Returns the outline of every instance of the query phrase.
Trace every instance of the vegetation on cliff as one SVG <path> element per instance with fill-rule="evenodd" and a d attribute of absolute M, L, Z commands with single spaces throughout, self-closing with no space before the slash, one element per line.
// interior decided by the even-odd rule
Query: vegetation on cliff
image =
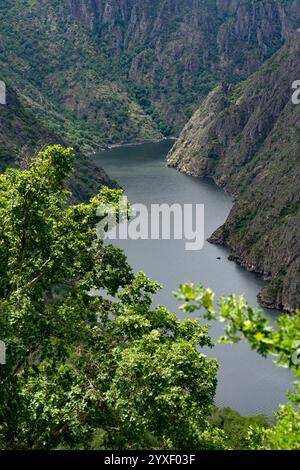
<path fill-rule="evenodd" d="M 300 282 L 299 236 L 300 212 L 299 135 L 300 107 L 291 103 L 291 82 L 300 78 L 300 32 L 261 68 L 259 67 L 289 38 L 300 22 L 300 0 L 237 1 L 201 0 L 18 0 L 2 0 L 0 6 L 0 78 L 7 84 L 7 105 L 0 107 L 0 179 L 0 340 L 6 344 L 6 365 L 0 365 L 0 449 L 300 449 L 300 394 L 299 381 L 287 405 L 282 405 L 272 421 L 261 416 L 244 418 L 232 410 L 215 410 L 218 363 L 202 354 L 202 347 L 214 347 L 203 319 L 225 322 L 227 335 L 219 340 L 234 343 L 245 339 L 261 356 L 275 355 L 279 365 L 291 369 L 299 380 Z M 115 186 L 102 169 L 97 167 L 84 154 L 115 143 L 150 140 L 177 133 L 200 104 L 169 156 L 170 165 L 196 176 L 210 176 L 236 196 L 236 202 L 228 220 L 210 239 L 232 247 L 232 257 L 248 269 L 262 273 L 268 281 L 260 296 L 265 305 L 294 311 L 295 316 L 281 315 L 275 330 L 259 310 L 252 310 L 242 297 L 221 298 L 215 310 L 213 292 L 200 286 L 182 285 L 176 294 L 187 314 L 199 311 L 199 319 L 181 321 L 164 307 L 152 307 L 153 297 L 161 287 L 142 273 L 133 273 L 122 250 L 106 245 L 96 236 L 97 208 L 110 203 L 117 207 L 121 190 L 104 187 L 97 193 L 99 183 Z M 63 148 L 73 143 L 77 159 L 71 150 Z M 90 202 L 77 204 L 78 198 Z"/>
<path fill-rule="evenodd" d="M 220 80 L 236 81 L 249 76 L 289 37 L 300 21 L 300 0 L 269 1 L 259 2 L 254 0 L 221 2 L 217 0 L 210 1 L 170 0 L 109 0 L 68 0 L 63 2 L 56 0 L 2 0 L 0 7 L 0 78 L 10 83 L 46 128 L 74 146 L 78 146 L 83 150 L 97 149 L 108 143 L 132 142 L 159 138 L 163 135 L 178 134 L 199 103 Z"/>
<path fill-rule="evenodd" d="M 85 198 L 95 190 L 98 181 L 110 184 L 103 170 L 97 168 L 83 155 L 112 143 L 141 141 L 159 139 L 164 135 L 177 134 L 197 106 L 221 78 L 235 81 L 247 76 L 280 46 L 299 22 L 300 11 L 298 0 L 258 2 L 251 0 L 241 3 L 231 0 L 225 4 L 217 1 L 201 2 L 158 0 L 152 1 L 105 0 L 87 1 L 73 0 L 61 1 L 3 0 L 0 6 L 0 80 L 5 81 L 8 91 L 8 106 L 0 106 L 0 169 L 15 165 L 20 158 L 26 159 L 28 154 L 40 150 L 42 146 L 58 143 L 75 146 L 78 157 L 77 189 L 73 184 L 74 193 Z"/>
<path fill-rule="evenodd" d="M 300 75 L 300 35 L 298 31 L 287 44 L 258 71 L 246 81 L 234 86 L 221 85 L 212 92 L 185 127 L 178 141 L 168 156 L 169 164 L 184 172 L 197 176 L 211 176 L 221 185 L 235 195 L 235 204 L 226 224 L 211 237 L 212 242 L 228 245 L 232 250 L 232 257 L 248 269 L 263 274 L 268 281 L 260 296 L 266 306 L 293 311 L 300 306 L 300 240 L 299 236 L 300 216 L 300 160 L 299 142 L 300 106 L 292 103 L 292 84 Z"/>
<path fill-rule="evenodd" d="M 39 114 L 35 112 L 35 107 L 27 96 L 18 93 L 11 85 L 6 84 L 6 105 L 0 105 L 0 170 L 4 171 L 7 167 L 18 166 L 25 169 L 29 164 L 33 155 L 46 146 L 50 144 L 65 144 L 63 138 L 48 127 L 46 127 L 41 119 Z M 99 184 L 104 184 L 114 188 L 116 185 L 106 174 L 104 170 L 94 163 L 93 160 L 85 155 L 77 148 L 76 150 L 75 171 L 68 180 L 67 184 L 72 189 L 73 197 L 79 200 L 86 200 L 98 191 Z"/>

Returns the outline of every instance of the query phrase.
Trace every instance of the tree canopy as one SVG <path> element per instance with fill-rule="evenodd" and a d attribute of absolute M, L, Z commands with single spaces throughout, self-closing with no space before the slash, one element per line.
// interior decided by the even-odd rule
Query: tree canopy
<path fill-rule="evenodd" d="M 117 209 L 122 190 L 111 190 L 105 187 L 87 204 L 70 205 L 70 195 L 64 184 L 73 167 L 73 150 L 53 145 L 34 158 L 26 170 L 10 169 L 0 176 L 0 339 L 5 342 L 7 351 L 6 364 L 0 366 L 0 448 L 5 449 L 221 449 L 232 447 L 225 431 L 211 419 L 217 382 L 218 363 L 200 352 L 204 346 L 214 347 L 206 325 L 202 325 L 202 318 L 180 320 L 163 306 L 153 307 L 153 297 L 161 287 L 142 273 L 133 273 L 122 251 L 98 239 L 96 226 L 100 219 L 98 208 L 112 203 Z M 220 301 L 219 310 L 215 312 L 212 292 L 200 286 L 182 285 L 177 295 L 187 313 L 200 309 L 206 318 L 225 320 L 228 340 L 237 341 L 239 332 L 261 354 L 277 354 L 281 364 L 294 369 L 299 374 L 293 358 L 296 350 L 294 342 L 299 333 L 300 313 L 293 317 L 282 316 L 275 332 L 259 311 L 252 310 L 242 298 L 231 297 Z M 281 408 L 276 427 L 268 430 L 247 424 L 248 447 L 281 448 L 299 448 L 299 410 L 300 394 L 298 388 L 289 405 Z"/>
<path fill-rule="evenodd" d="M 96 237 L 97 209 L 106 204 L 117 204 L 122 191 L 105 188 L 87 204 L 67 205 L 69 194 L 63 183 L 72 170 L 73 151 L 59 146 L 53 146 L 42 152 L 31 163 L 27 170 L 10 169 L 0 176 L 0 253 L 1 263 L 0 336 L 7 346 L 7 364 L 0 368 L 0 439 L 2 448 L 122 448 L 218 448 L 223 446 L 222 433 L 210 425 L 207 419 L 211 412 L 217 381 L 217 362 L 199 353 L 198 346 L 213 346 L 206 329 L 198 320 L 179 322 L 176 316 L 163 307 L 152 308 L 152 297 L 161 287 L 141 273 L 133 274 L 123 253 L 117 248 L 106 245 Z"/>
<path fill-rule="evenodd" d="M 299 310 L 293 316 L 286 314 L 279 316 L 276 323 L 276 327 L 270 326 L 270 320 L 262 314 L 261 309 L 252 309 L 243 297 L 232 296 L 219 298 L 217 311 L 213 304 L 214 294 L 210 291 L 205 291 L 200 283 L 197 287 L 191 284 L 183 284 L 175 294 L 178 299 L 183 302 L 181 309 L 185 312 L 189 313 L 202 310 L 203 317 L 210 320 L 217 320 L 225 324 L 225 335 L 218 340 L 227 343 L 236 343 L 244 339 L 249 343 L 251 347 L 264 357 L 271 355 L 276 358 L 276 365 L 290 369 L 294 373 L 296 380 L 294 384 L 296 390 L 289 394 L 289 405 L 281 405 L 279 410 L 276 414 L 277 421 L 275 426 L 270 429 L 249 429 L 249 445 L 256 449 L 279 450 L 300 450 L 300 314 Z M 206 307 L 204 312 L 202 306 Z"/>

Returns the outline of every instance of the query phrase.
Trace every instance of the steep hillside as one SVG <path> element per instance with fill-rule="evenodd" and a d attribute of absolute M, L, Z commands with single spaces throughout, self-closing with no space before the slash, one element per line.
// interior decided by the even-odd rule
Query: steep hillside
<path fill-rule="evenodd" d="M 6 105 L 0 105 L 0 171 L 3 171 L 6 167 L 18 165 L 23 166 L 27 164 L 29 159 L 36 152 L 47 145 L 59 143 L 63 145 L 69 145 L 61 137 L 43 125 L 43 121 L 39 119 L 39 114 L 37 111 L 39 104 L 35 103 L 26 96 L 19 94 L 8 84 L 6 96 Z M 83 155 L 79 149 L 76 149 L 75 173 L 70 180 L 69 184 L 76 199 L 86 199 L 95 193 L 101 184 L 114 185 L 102 169 L 94 165 L 92 160 Z"/>
<path fill-rule="evenodd" d="M 237 80 L 248 77 L 252 73 L 279 48 L 299 23 L 300 17 L 300 0 L 265 1 L 248 0 L 146 0 L 142 2 L 138 0 L 67 0 L 73 17 L 85 23 L 92 31 L 96 31 L 99 39 L 107 46 L 110 53 L 117 59 L 123 57 L 127 67 L 129 80 L 135 84 L 139 95 L 146 103 L 148 99 L 163 121 L 175 133 L 180 130 L 195 107 L 220 79 Z"/>
<path fill-rule="evenodd" d="M 26 90 L 27 96 L 40 96 L 42 104 L 41 112 L 45 126 L 85 149 L 97 148 L 109 143 L 156 139 L 169 134 L 178 133 L 201 101 L 220 80 L 236 81 L 249 76 L 274 52 L 300 23 L 300 0 L 210 0 L 64 0 L 2 0 L 0 6 L 0 76 L 11 81 L 20 92 Z"/>
<path fill-rule="evenodd" d="M 20 97 L 11 86 L 6 85 L 6 105 L 0 105 L 0 168 L 2 169 L 13 164 L 22 154 L 25 157 L 26 150 L 31 151 L 35 148 L 40 147 L 47 143 L 61 143 L 61 138 L 52 133 L 49 129 L 44 128 L 41 122 L 39 122 L 32 108 L 25 105 L 26 100 L 26 96 Z"/>
<path fill-rule="evenodd" d="M 19 91 L 39 102 L 38 110 L 46 127 L 61 135 L 65 140 L 73 142 L 84 150 L 103 148 L 104 144 L 115 142 L 143 140 L 161 138 L 162 134 L 152 120 L 131 95 L 126 82 L 122 77 L 122 64 L 114 65 L 104 45 L 98 44 L 94 37 L 85 26 L 71 17 L 66 2 L 42 0 L 38 2 L 23 0 L 18 1 L 4 0 L 0 6 L 0 75 L 2 80 L 11 82 Z"/>
<path fill-rule="evenodd" d="M 184 129 L 179 140 L 169 154 L 169 164 L 186 173 L 198 176 L 210 176 L 236 196 L 236 202 L 227 222 L 210 238 L 213 242 L 228 245 L 232 250 L 232 257 L 248 269 L 263 274 L 268 281 L 260 296 L 264 305 L 292 310 L 300 306 L 300 239 L 299 235 L 300 213 L 300 106 L 292 103 L 292 82 L 300 78 L 300 31 L 292 38 L 273 58 L 248 80 L 235 86 L 220 86 L 213 91 L 198 110 Z"/>

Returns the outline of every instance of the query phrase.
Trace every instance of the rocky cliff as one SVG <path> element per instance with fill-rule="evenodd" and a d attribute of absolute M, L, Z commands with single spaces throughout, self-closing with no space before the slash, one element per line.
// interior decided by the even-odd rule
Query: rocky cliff
<path fill-rule="evenodd" d="M 66 0 L 62 1 L 54 0 L 2 0 L 0 6 L 0 75 L 10 78 L 19 90 L 29 87 L 42 96 L 51 105 L 44 107 L 46 124 L 64 137 L 85 148 L 99 148 L 102 144 L 154 139 L 170 134 L 178 134 L 193 112 L 216 84 L 223 80 L 235 82 L 247 77 L 278 49 L 300 22 L 300 0 Z M 61 116 L 59 123 L 49 111 L 51 107 Z"/>
<path fill-rule="evenodd" d="M 97 40 L 105 44 L 112 55 L 116 58 L 123 58 L 127 77 L 150 102 L 164 123 L 168 125 L 170 131 L 176 133 L 180 130 L 195 106 L 220 79 L 237 80 L 248 77 L 252 73 L 281 46 L 294 30 L 300 19 L 300 1 L 256 0 L 161 0 L 79 0 L 67 0 L 72 17 L 85 24 L 92 31 L 97 33 Z"/>
<path fill-rule="evenodd" d="M 234 86 L 219 86 L 211 93 L 183 130 L 178 141 L 168 156 L 169 164 L 186 173 L 198 176 L 210 176 L 236 196 L 236 202 L 226 224 L 211 236 L 211 241 L 229 246 L 232 251 L 232 259 L 236 260 L 249 270 L 261 273 L 267 282 L 259 297 L 264 305 L 292 311 L 300 307 L 300 136 L 300 105 L 292 104 L 292 83 L 300 78 L 300 32 L 297 32 L 288 43 L 257 72 L 246 81 Z"/>

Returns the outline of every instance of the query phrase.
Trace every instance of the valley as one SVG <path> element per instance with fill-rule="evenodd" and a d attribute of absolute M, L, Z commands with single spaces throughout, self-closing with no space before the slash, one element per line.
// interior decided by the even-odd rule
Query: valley
<path fill-rule="evenodd" d="M 4 450 L 67 451 L 96 451 L 97 466 L 105 454 L 109 462 L 123 464 L 113 451 L 131 452 L 125 461 L 138 466 L 135 450 L 167 451 L 194 452 L 202 465 L 202 450 L 300 450 L 300 233 L 300 0 L 0 0 L 0 464 Z M 124 193 L 135 207 L 128 221 L 129 205 Z M 133 218 L 138 205 L 143 215 Z"/>

